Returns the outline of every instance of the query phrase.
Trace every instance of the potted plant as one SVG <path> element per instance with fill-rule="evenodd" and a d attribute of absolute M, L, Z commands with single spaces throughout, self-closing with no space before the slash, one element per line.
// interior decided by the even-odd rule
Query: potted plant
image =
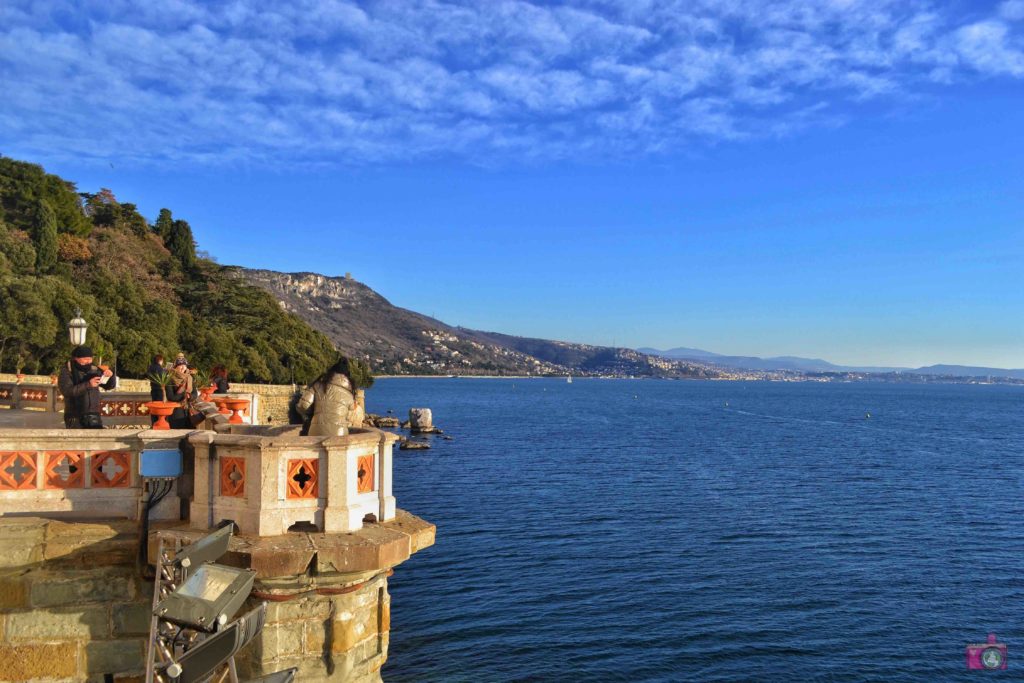
<path fill-rule="evenodd" d="M 170 425 L 166 420 L 179 405 L 174 402 L 167 401 L 167 388 L 173 381 L 172 376 L 166 372 L 148 374 L 147 379 L 161 387 L 162 401 L 150 401 L 145 404 L 148 408 L 151 414 L 158 418 L 153 425 L 153 429 L 158 430 L 166 430 L 170 429 Z"/>
<path fill-rule="evenodd" d="M 103 364 L 104 356 L 109 355 L 109 350 L 105 343 L 101 339 L 97 338 L 92 347 L 94 358 L 94 364 L 96 365 L 105 371 L 109 370 L 109 366 Z"/>
<path fill-rule="evenodd" d="M 59 374 L 61 370 L 61 364 L 58 363 L 53 366 L 51 370 L 50 379 L 52 385 L 57 386 L 59 378 Z"/>
<path fill-rule="evenodd" d="M 19 353 L 16 358 L 15 362 L 15 366 L 16 384 L 22 384 L 25 378 L 25 374 L 23 372 L 25 361 L 24 354 Z"/>
<path fill-rule="evenodd" d="M 210 373 L 197 368 L 192 371 L 194 379 L 194 385 L 199 392 L 201 401 L 209 402 L 211 395 L 217 390 L 212 381 Z"/>

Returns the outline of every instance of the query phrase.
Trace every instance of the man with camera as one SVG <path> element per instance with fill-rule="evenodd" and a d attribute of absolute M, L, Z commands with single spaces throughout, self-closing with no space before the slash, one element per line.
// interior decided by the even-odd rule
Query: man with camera
<path fill-rule="evenodd" d="M 93 354 L 90 348 L 85 346 L 78 346 L 73 350 L 71 359 L 61 371 L 58 382 L 59 387 L 64 399 L 64 421 L 67 429 L 103 429 L 100 409 L 99 389 L 110 390 L 116 386 L 116 378 L 110 370 L 97 367 L 92 364 Z"/>

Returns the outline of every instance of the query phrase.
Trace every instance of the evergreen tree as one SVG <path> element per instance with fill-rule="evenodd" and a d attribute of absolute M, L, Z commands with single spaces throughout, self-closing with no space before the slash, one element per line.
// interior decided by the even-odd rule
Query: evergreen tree
<path fill-rule="evenodd" d="M 165 241 L 169 250 L 181 265 L 184 270 L 189 271 L 194 268 L 196 261 L 195 244 L 189 223 L 184 220 L 174 220 L 172 226 L 169 240 Z"/>
<path fill-rule="evenodd" d="M 154 227 L 155 231 L 166 244 L 170 238 L 174 222 L 172 216 L 172 212 L 166 208 L 162 208 L 156 221 Z"/>
<path fill-rule="evenodd" d="M 58 247 L 56 215 L 47 202 L 39 200 L 33 213 L 31 234 L 36 250 L 36 270 L 41 273 L 49 272 L 57 262 Z"/>

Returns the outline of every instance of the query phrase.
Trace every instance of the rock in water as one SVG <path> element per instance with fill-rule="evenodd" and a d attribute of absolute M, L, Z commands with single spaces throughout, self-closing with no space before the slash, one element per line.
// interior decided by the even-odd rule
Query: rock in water
<path fill-rule="evenodd" d="M 424 442 L 420 441 L 412 441 L 408 440 L 401 443 L 399 447 L 400 450 L 416 450 L 431 449 L 430 445 Z"/>
<path fill-rule="evenodd" d="M 433 427 L 432 420 L 432 411 L 428 408 L 411 408 L 409 411 L 409 420 L 410 424 L 413 429 L 429 429 Z"/>
<path fill-rule="evenodd" d="M 432 411 L 428 408 L 411 408 L 409 411 L 409 423 L 412 433 L 441 433 L 441 430 L 434 426 L 432 422 Z"/>

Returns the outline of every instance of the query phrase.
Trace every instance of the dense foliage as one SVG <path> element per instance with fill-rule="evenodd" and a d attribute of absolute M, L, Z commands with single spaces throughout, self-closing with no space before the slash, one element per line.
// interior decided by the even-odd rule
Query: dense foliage
<path fill-rule="evenodd" d="M 0 156 L 0 371 L 52 372 L 67 359 L 70 349 L 66 325 L 79 307 L 89 324 L 88 343 L 96 350 L 107 349 L 105 362 L 116 360 L 120 375 L 142 378 L 155 352 L 171 357 L 180 350 L 201 368 L 223 363 L 234 380 L 286 383 L 310 381 L 335 362 L 338 353 L 328 339 L 295 316 L 284 311 L 269 294 L 240 280 L 234 271 L 197 256 L 190 224 L 163 208 L 152 227 L 133 204 L 119 202 L 110 190 L 79 194 L 74 184 L 44 171 L 40 166 Z"/>

